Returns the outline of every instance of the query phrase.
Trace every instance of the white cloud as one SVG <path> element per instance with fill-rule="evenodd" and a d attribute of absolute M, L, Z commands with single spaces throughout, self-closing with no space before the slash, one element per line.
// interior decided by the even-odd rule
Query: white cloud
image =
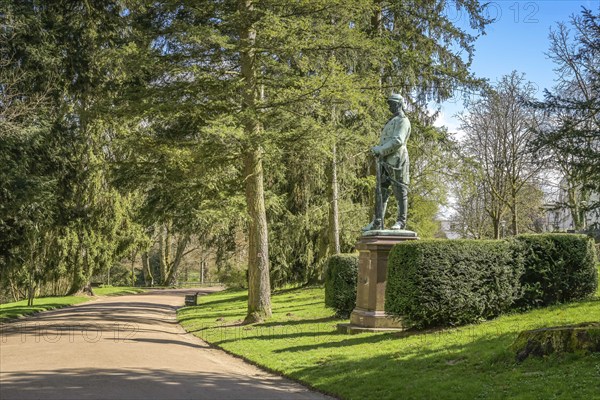
<path fill-rule="evenodd" d="M 443 109 L 438 115 L 437 119 L 434 123 L 434 126 L 441 127 L 443 126 L 447 128 L 450 133 L 456 138 L 454 139 L 461 140 L 464 136 L 464 132 L 460 128 L 460 122 L 457 117 L 453 114 L 449 115 L 446 110 L 446 113 Z"/>

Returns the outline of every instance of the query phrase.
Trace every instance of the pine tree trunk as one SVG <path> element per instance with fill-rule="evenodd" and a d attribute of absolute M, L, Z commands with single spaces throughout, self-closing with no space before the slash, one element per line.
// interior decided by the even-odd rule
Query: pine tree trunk
<path fill-rule="evenodd" d="M 330 200 L 329 225 L 330 229 L 329 234 L 330 253 L 335 254 L 340 254 L 340 242 L 339 235 L 340 231 L 339 222 L 339 217 L 338 198 L 339 192 L 337 176 L 337 145 L 334 143 L 332 151 L 331 172 Z"/>
<path fill-rule="evenodd" d="M 260 143 L 260 138 L 262 127 L 257 115 L 257 100 L 261 95 L 257 84 L 258 67 L 256 63 L 256 52 L 255 45 L 257 32 L 252 24 L 255 19 L 255 12 L 252 0 L 238 0 L 238 8 L 242 18 L 239 31 L 240 43 L 240 60 L 241 74 L 243 78 L 242 105 L 242 113 L 244 129 L 248 144 L 244 156 L 244 172 L 246 200 L 249 217 L 248 276 L 248 313 L 243 323 L 252 323 L 260 321 L 271 316 L 268 237 L 263 181 L 262 150 Z"/>
<path fill-rule="evenodd" d="M 168 266 L 170 262 L 170 247 L 171 243 L 170 238 L 168 227 L 162 225 L 159 237 L 159 257 L 160 273 L 159 282 L 164 285 L 166 283 L 168 272 Z"/>
<path fill-rule="evenodd" d="M 493 230 L 494 239 L 499 239 L 501 238 L 500 229 L 500 220 L 495 218 L 492 218 Z"/>
<path fill-rule="evenodd" d="M 371 37 L 376 38 L 382 37 L 383 31 L 383 7 L 382 0 L 374 0 L 373 14 L 371 15 L 370 28 L 370 33 Z M 378 69 L 378 79 L 379 89 L 383 95 L 383 80 L 385 72 L 385 68 L 384 65 L 380 65 Z"/>
<path fill-rule="evenodd" d="M 517 199 L 518 193 L 514 187 L 514 185 L 512 191 L 511 196 L 511 209 L 512 219 L 511 223 L 512 227 L 512 233 L 515 237 L 519 234 L 518 225 L 518 208 Z"/>
<path fill-rule="evenodd" d="M 150 265 L 148 252 L 144 251 L 141 256 L 142 258 L 143 273 L 144 277 L 144 282 L 145 286 L 154 286 L 154 281 Z"/>
<path fill-rule="evenodd" d="M 189 235 L 184 237 L 180 237 L 178 241 L 174 259 L 173 260 L 169 267 L 167 276 L 166 276 L 163 284 L 169 286 L 177 284 L 177 277 L 180 265 L 187 246 L 189 242 Z"/>
<path fill-rule="evenodd" d="M 518 225 L 518 207 L 515 203 L 513 206 L 512 215 L 512 232 L 514 236 L 517 236 L 519 234 Z"/>
<path fill-rule="evenodd" d="M 77 255 L 73 261 L 73 272 L 71 286 L 66 295 L 74 295 L 77 293 L 83 292 L 87 283 L 86 280 L 86 260 L 83 235 L 81 228 L 79 228 L 78 237 L 78 248 L 76 252 Z"/>
<path fill-rule="evenodd" d="M 576 231 L 582 229 L 583 223 L 581 216 L 580 204 L 580 200 L 578 194 L 578 189 L 575 187 L 570 187 L 567 191 L 568 197 L 568 205 L 570 209 L 573 222 L 573 227 Z"/>
<path fill-rule="evenodd" d="M 21 300 L 20 292 L 18 288 L 18 285 L 14 282 L 13 278 L 9 276 L 8 279 L 11 295 L 13 299 L 14 303 Z"/>
<path fill-rule="evenodd" d="M 382 0 L 375 0 L 374 5 L 373 12 L 371 16 L 370 27 L 370 33 L 372 37 L 380 37 L 383 31 L 383 27 Z"/>
<path fill-rule="evenodd" d="M 248 291 L 248 313 L 244 323 L 252 323 L 261 321 L 271 316 L 270 286 L 268 240 L 268 233 L 264 197 L 262 159 L 260 148 L 246 154 L 244 162 L 246 181 L 246 198 L 248 211 L 250 219 L 249 226 L 248 269 L 249 274 Z"/>
<path fill-rule="evenodd" d="M 27 305 L 28 307 L 32 307 L 34 305 L 35 289 L 31 286 L 28 291 L 28 301 Z"/>
<path fill-rule="evenodd" d="M 30 278 L 30 281 L 28 287 L 28 301 L 27 306 L 29 307 L 33 306 L 34 302 L 36 287 L 34 284 L 33 279 Z"/>
<path fill-rule="evenodd" d="M 33 300 L 35 293 L 34 283 L 35 265 L 36 261 L 35 252 L 34 247 L 35 249 L 35 241 L 30 238 L 29 243 L 30 249 L 30 266 L 28 288 L 28 305 L 29 307 L 33 306 Z"/>
<path fill-rule="evenodd" d="M 135 260 L 137 253 L 137 251 L 132 251 L 131 258 L 131 286 L 134 287 L 135 285 Z"/>

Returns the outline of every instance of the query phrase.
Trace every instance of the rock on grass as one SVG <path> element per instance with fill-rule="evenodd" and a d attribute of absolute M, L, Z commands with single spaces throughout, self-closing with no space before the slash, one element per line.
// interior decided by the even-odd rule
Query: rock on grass
<path fill-rule="evenodd" d="M 587 354 L 596 352 L 600 352 L 600 322 L 591 322 L 576 325 L 562 326 L 545 328 L 521 332 L 511 347 L 515 354 L 518 362 L 523 361 L 530 356 L 541 357 L 548 356 L 552 354 L 575 353 Z"/>

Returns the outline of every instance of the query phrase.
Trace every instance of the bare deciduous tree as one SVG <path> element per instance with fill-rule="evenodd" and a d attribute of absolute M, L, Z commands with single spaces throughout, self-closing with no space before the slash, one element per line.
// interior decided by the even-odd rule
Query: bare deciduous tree
<path fill-rule="evenodd" d="M 531 101 L 535 93 L 534 85 L 526 81 L 523 75 L 514 72 L 501 79 L 493 90 L 489 90 L 482 98 L 468 105 L 466 114 L 461 115 L 461 128 L 466 134 L 464 146 L 466 153 L 478 166 L 481 172 L 483 194 L 485 201 L 485 209 L 492 221 L 494 238 L 500 238 L 502 221 L 506 212 L 510 213 L 512 234 L 519 234 L 519 195 L 525 187 L 535 181 L 542 167 L 531 150 L 531 143 L 534 138 L 533 129 L 539 127 L 542 122 L 541 113 L 527 106 L 527 101 Z"/>

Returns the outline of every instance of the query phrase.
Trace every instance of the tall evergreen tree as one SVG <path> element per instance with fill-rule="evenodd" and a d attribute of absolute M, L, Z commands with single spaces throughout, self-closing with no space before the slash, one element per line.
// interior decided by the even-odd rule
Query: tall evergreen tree
<path fill-rule="evenodd" d="M 52 76 L 47 128 L 54 142 L 49 149 L 56 158 L 54 181 L 57 271 L 70 272 L 72 292 L 82 289 L 93 272 L 106 267 L 122 253 L 133 254 L 132 242 L 144 246 L 138 234 L 141 226 L 149 233 L 163 232 L 163 280 L 171 282 L 177 274 L 177 252 L 165 237 L 178 238 L 182 254 L 190 238 L 209 232 L 228 232 L 227 238 L 239 237 L 234 228 L 245 224 L 248 238 L 249 301 L 247 323 L 270 316 L 271 274 L 279 284 L 319 279 L 321 263 L 329 253 L 352 249 L 356 232 L 368 217 L 373 183 L 366 149 L 376 140 L 386 115 L 384 98 L 393 90 L 412 98 L 411 118 L 414 122 L 413 170 L 425 177 L 416 180 L 411 199 L 415 229 L 425 235 L 434 231 L 432 220 L 443 194 L 439 180 L 427 178 L 427 171 L 443 172 L 445 133 L 431 130 L 432 117 L 426 103 L 448 98 L 457 87 L 478 85 L 468 70 L 474 37 L 443 17 L 444 1 L 307 0 L 295 2 L 271 0 L 180 1 L 57 1 L 53 3 L 19 0 L 10 7 L 19 15 L 34 18 L 40 26 L 38 38 L 21 29 L 22 40 L 11 41 L 20 64 L 35 72 L 34 92 L 42 94 L 44 77 Z M 468 16 L 475 32 L 482 32 L 485 22 L 479 2 L 467 0 L 455 2 Z M 46 59 L 35 45 L 42 38 L 50 43 Z M 137 193 L 130 197 L 115 190 L 115 186 Z M 432 146 L 436 152 L 422 151 Z"/>
<path fill-rule="evenodd" d="M 559 205 L 570 209 L 575 229 L 585 229 L 585 213 L 600 207 L 600 204 L 589 203 L 591 191 L 600 192 L 600 102 L 600 14 L 584 8 L 581 15 L 571 17 L 570 26 L 559 24 L 556 29 L 551 31 L 549 57 L 556 63 L 557 84 L 553 91 L 545 91 L 545 100 L 541 102 L 532 102 L 533 106 L 546 112 L 550 120 L 549 124 L 537 130 L 537 147 L 539 156 L 543 159 L 550 158 L 562 177 L 567 194 L 565 204 Z"/>
<path fill-rule="evenodd" d="M 116 234 L 127 226 L 122 220 L 127 216 L 128 201 L 117 193 L 107 179 L 111 134 L 116 126 L 110 112 L 115 96 L 119 89 L 119 55 L 127 41 L 127 15 L 121 1 L 44 2 L 22 0 L 2 4 L 2 15 L 15 24 L 2 32 L 11 34 L 10 42 L 2 42 L 2 53 L 8 57 L 7 69 L 21 78 L 21 88 L 26 88 L 26 99 L 45 98 L 44 107 L 35 111 L 29 125 L 43 128 L 44 135 L 38 135 L 33 144 L 42 152 L 24 151 L 25 157 L 14 160 L 18 170 L 29 171 L 40 178 L 47 193 L 43 196 L 53 217 L 31 213 L 32 217 L 37 215 L 37 227 L 50 225 L 53 235 L 44 235 L 43 243 L 51 243 L 52 252 L 47 252 L 39 263 L 52 266 L 47 275 L 57 277 L 69 273 L 70 283 L 67 291 L 73 293 L 82 290 L 89 282 L 91 274 L 96 270 L 107 268 L 119 257 L 120 238 L 127 236 Z M 9 190 L 13 195 L 8 204 L 14 205 L 20 200 L 14 197 L 17 181 L 11 180 Z M 24 206 L 32 207 L 37 196 L 24 198 Z M 29 240 L 33 244 L 40 240 Z"/>
<path fill-rule="evenodd" d="M 143 104 L 137 109 L 144 117 L 144 125 L 153 129 L 159 127 L 173 139 L 203 143 L 200 152 L 211 161 L 202 173 L 209 175 L 214 168 L 226 164 L 236 167 L 237 186 L 245 195 L 248 232 L 249 304 L 247 322 L 257 321 L 269 315 L 270 266 L 269 227 L 277 231 L 276 259 L 292 265 L 297 261 L 306 266 L 325 254 L 327 235 L 315 226 L 326 224 L 326 219 L 314 219 L 317 206 L 327 210 L 326 163 L 336 147 L 336 157 L 347 161 L 350 169 L 366 164 L 366 155 L 355 156 L 356 147 L 347 147 L 347 143 L 369 143 L 376 137 L 384 119 L 384 92 L 394 89 L 415 96 L 415 116 L 425 115 L 427 100 L 448 98 L 459 85 L 474 85 L 478 83 L 468 72 L 469 61 L 459 56 L 462 49 L 471 54 L 473 37 L 453 25 L 437 13 L 444 8 L 444 2 L 412 3 L 391 2 L 319 0 L 297 1 L 238 1 L 208 2 L 200 9 L 193 2 L 167 1 L 148 3 L 139 9 L 140 27 L 146 27 L 148 49 L 140 73 L 145 84 Z M 477 2 L 465 1 L 456 4 L 467 11 L 475 29 L 481 31 L 486 22 L 481 15 L 482 8 Z M 350 187 L 348 199 L 365 201 L 366 197 Z M 295 246 L 293 241 L 306 238 L 308 231 L 310 245 Z M 304 254 L 299 257 L 287 255 L 287 249 L 299 249 Z M 225 179 L 222 185 L 236 188 L 236 180 Z M 354 235 L 350 229 L 341 237 Z M 453 45 L 461 49 L 454 52 L 449 50 Z M 267 224 L 268 215 L 273 215 L 271 224 Z M 353 185 L 362 185 L 358 179 Z"/>

